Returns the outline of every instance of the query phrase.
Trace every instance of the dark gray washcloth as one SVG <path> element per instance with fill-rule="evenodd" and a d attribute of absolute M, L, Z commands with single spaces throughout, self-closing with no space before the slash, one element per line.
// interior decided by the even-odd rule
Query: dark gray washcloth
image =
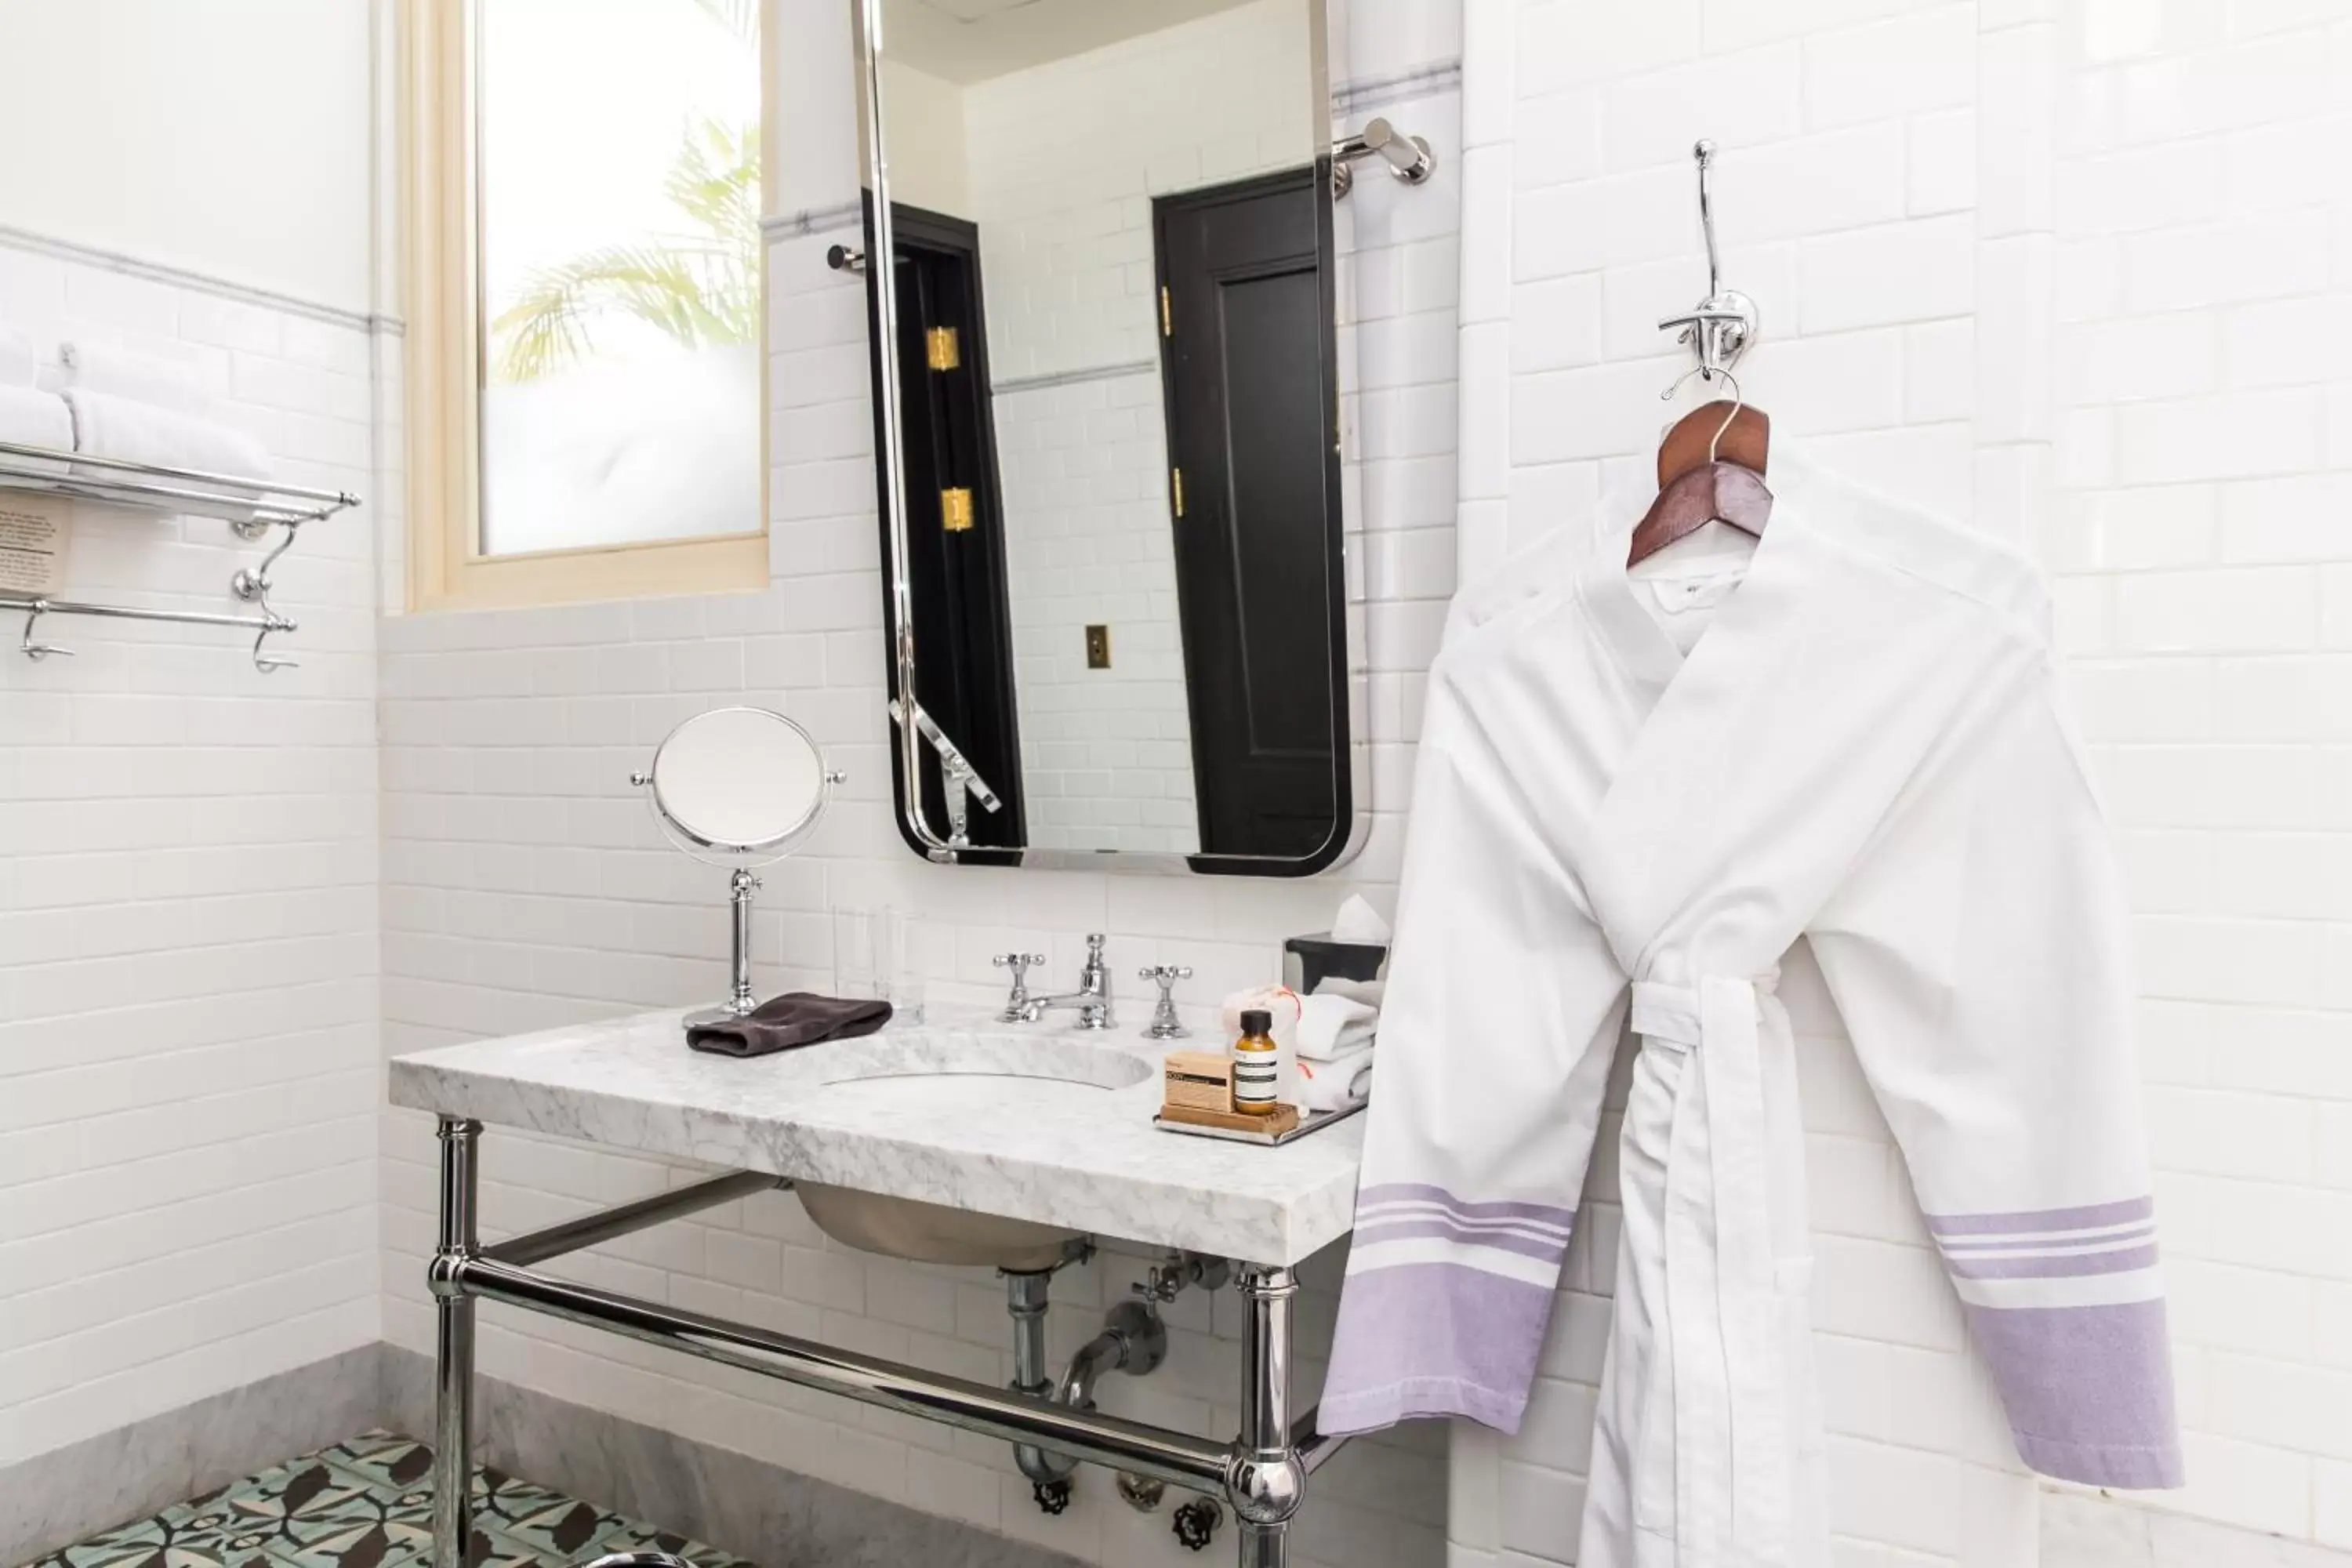
<path fill-rule="evenodd" d="M 688 1043 L 693 1049 L 743 1058 L 756 1057 L 830 1040 L 846 1039 L 877 1033 L 890 1020 L 893 1009 L 887 1001 L 840 999 L 803 992 L 785 994 L 768 1000 L 744 1018 L 691 1026 L 687 1032 Z"/>

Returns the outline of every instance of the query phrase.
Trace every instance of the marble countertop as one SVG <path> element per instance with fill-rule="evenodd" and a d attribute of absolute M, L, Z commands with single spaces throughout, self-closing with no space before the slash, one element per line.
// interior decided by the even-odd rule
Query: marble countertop
<path fill-rule="evenodd" d="M 1165 1047 L 1127 1028 L 1103 1036 L 1055 1027 L 947 1020 L 747 1060 L 688 1050 L 677 1010 L 414 1052 L 389 1064 L 394 1104 L 618 1148 L 864 1191 L 1269 1265 L 1294 1265 L 1349 1230 L 1365 1120 L 1359 1116 L 1278 1149 L 1171 1134 L 1151 1126 Z"/>

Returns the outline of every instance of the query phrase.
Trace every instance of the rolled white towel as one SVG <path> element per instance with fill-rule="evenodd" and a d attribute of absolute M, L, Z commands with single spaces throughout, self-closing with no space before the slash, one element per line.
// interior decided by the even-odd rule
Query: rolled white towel
<path fill-rule="evenodd" d="M 235 427 L 169 409 L 77 387 L 67 390 L 63 397 L 72 412 L 73 449 L 89 455 L 265 480 L 272 467 L 268 452 L 257 438 Z M 93 479 L 122 479 L 121 471 L 94 465 L 77 465 L 77 470 Z"/>
<path fill-rule="evenodd" d="M 0 387 L 32 387 L 36 383 L 39 368 L 38 355 L 31 336 L 0 324 Z"/>
<path fill-rule="evenodd" d="M 1296 1048 L 1301 1059 L 1328 1060 L 1370 1044 L 1377 1027 L 1378 1011 L 1374 1007 L 1343 995 L 1319 991 L 1300 1000 Z"/>
<path fill-rule="evenodd" d="M 121 348 L 69 342 L 60 345 L 61 390 L 79 390 L 118 397 L 210 419 L 216 411 L 194 366 Z"/>
<path fill-rule="evenodd" d="M 60 396 L 28 386 L 0 385 L 0 441 L 70 452 L 74 447 L 72 418 L 67 404 Z M 68 463 L 0 454 L 14 475 L 27 470 L 63 477 L 68 471 Z"/>
<path fill-rule="evenodd" d="M 1302 1110 L 1311 1111 L 1333 1111 L 1359 1104 L 1368 1100 L 1374 1062 L 1374 1048 L 1370 1044 L 1325 1060 L 1300 1060 L 1298 1067 L 1300 1079 L 1297 1101 Z"/>

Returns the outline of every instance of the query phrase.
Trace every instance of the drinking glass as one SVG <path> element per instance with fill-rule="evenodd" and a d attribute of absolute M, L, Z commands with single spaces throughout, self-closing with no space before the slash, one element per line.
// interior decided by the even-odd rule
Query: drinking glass
<path fill-rule="evenodd" d="M 924 930 L 919 919 L 908 911 L 892 908 L 882 910 L 877 920 L 877 963 L 883 996 L 894 1005 L 894 1022 L 912 1025 L 923 1022 L 925 1005 L 925 952 Z"/>
<path fill-rule="evenodd" d="M 833 992 L 838 998 L 857 1000 L 883 997 L 877 940 L 877 921 L 873 913 L 864 909 L 835 909 L 833 912 Z"/>

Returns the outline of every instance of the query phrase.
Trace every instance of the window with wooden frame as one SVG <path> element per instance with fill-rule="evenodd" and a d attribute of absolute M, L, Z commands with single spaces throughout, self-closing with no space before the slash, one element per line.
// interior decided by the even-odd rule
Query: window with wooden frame
<path fill-rule="evenodd" d="M 406 163 L 404 205 L 410 608 L 485 607 L 757 588 L 766 585 L 764 246 L 772 39 L 760 0 L 405 0 L 401 9 Z"/>

